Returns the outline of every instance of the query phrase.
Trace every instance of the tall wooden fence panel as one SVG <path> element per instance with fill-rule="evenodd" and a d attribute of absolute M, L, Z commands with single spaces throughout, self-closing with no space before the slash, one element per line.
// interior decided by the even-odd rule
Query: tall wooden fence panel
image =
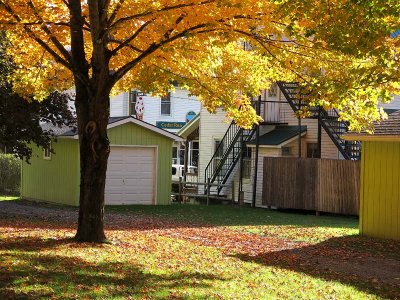
<path fill-rule="evenodd" d="M 263 205 L 272 206 L 280 208 L 300 209 L 345 214 L 358 215 L 359 203 L 360 175 L 360 164 L 358 161 L 338 160 L 322 159 L 281 158 L 264 157 L 264 164 L 263 197 Z"/>

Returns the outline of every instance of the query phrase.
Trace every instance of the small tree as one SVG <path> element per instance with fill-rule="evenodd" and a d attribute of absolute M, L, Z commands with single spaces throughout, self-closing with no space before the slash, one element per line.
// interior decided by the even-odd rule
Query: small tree
<path fill-rule="evenodd" d="M 229 116 L 242 126 L 248 127 L 259 120 L 245 95 L 255 95 L 276 80 L 296 81 L 314 86 L 309 100 L 330 107 L 340 107 L 345 118 L 354 120 L 354 127 L 380 117 L 376 104 L 379 93 L 384 96 L 396 88 L 387 81 L 394 68 L 382 72 L 389 64 L 389 57 L 395 47 L 385 38 L 400 24 L 394 20 L 397 11 L 384 1 L 322 1 L 300 0 L 296 1 L 220 0 L 160 0 L 156 1 L 138 0 L 0 0 L 0 23 L 6 28 L 13 47 L 9 49 L 18 67 L 13 75 L 14 87 L 22 94 L 32 94 L 39 100 L 55 89 L 62 90 L 75 86 L 81 168 L 80 205 L 77 240 L 100 242 L 104 240 L 103 219 L 105 177 L 110 148 L 107 133 L 110 93 L 134 88 L 161 94 L 171 87 L 171 81 L 178 81 L 201 99 L 204 106 L 212 112 L 218 107 L 223 107 Z M 373 88 L 369 88 L 377 74 L 387 74 Z M 371 40 L 361 39 L 364 43 L 355 38 L 350 39 L 349 34 L 361 37 L 370 34 Z M 252 51 L 246 51 L 242 45 L 246 40 Z M 353 25 L 341 32 L 344 23 Z M 337 42 L 335 38 L 345 43 L 347 47 Z"/>
<path fill-rule="evenodd" d="M 73 99 L 67 94 L 58 92 L 53 92 L 41 102 L 36 101 L 32 98 L 23 98 L 12 90 L 12 83 L 7 79 L 12 74 L 16 67 L 13 63 L 11 57 L 6 55 L 7 42 L 4 33 L 0 36 L 0 144 L 9 153 L 20 158 L 25 158 L 28 162 L 32 152 L 31 145 L 35 144 L 38 146 L 46 147 L 53 136 L 52 130 L 43 130 L 39 123 L 47 122 L 51 123 L 55 126 L 75 126 L 76 120 L 74 115 L 68 105 L 68 101 Z"/>

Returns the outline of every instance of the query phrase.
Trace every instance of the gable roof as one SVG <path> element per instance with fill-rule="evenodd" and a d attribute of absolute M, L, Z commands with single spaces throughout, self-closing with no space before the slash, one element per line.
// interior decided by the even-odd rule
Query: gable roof
<path fill-rule="evenodd" d="M 135 124 L 150 130 L 171 139 L 175 141 L 183 141 L 183 139 L 177 135 L 155 126 L 151 124 L 135 118 L 131 116 L 124 116 L 120 117 L 110 117 L 107 128 L 108 129 L 119 126 L 124 124 L 131 123 Z M 78 136 L 76 128 L 65 126 L 59 127 L 55 126 L 51 123 L 46 123 L 41 125 L 42 129 L 47 131 L 52 130 L 55 135 L 59 137 L 65 137 L 78 138 Z"/>
<path fill-rule="evenodd" d="M 268 132 L 264 134 L 259 137 L 259 145 L 268 147 L 278 147 L 289 142 L 295 138 L 299 135 L 299 126 L 278 125 L 273 130 Z M 300 131 L 303 136 L 307 131 L 307 126 L 301 126 Z M 256 145 L 256 138 L 247 143 L 248 146 Z"/>
<path fill-rule="evenodd" d="M 350 132 L 342 136 L 346 140 L 393 140 L 391 141 L 400 140 L 400 111 L 397 111 L 388 115 L 388 119 L 383 121 L 374 123 L 374 134 L 369 134 L 365 132 L 359 132 L 361 133 L 354 132 Z"/>
<path fill-rule="evenodd" d="M 200 113 L 199 113 L 183 127 L 176 133 L 181 137 L 185 139 L 189 137 L 199 126 L 200 122 Z"/>

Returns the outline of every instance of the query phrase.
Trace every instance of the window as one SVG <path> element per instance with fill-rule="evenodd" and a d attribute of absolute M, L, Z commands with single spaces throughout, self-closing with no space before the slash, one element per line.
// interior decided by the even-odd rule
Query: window
<path fill-rule="evenodd" d="M 276 83 L 272 83 L 268 91 L 268 97 L 277 97 L 278 87 Z"/>
<path fill-rule="evenodd" d="M 178 149 L 175 145 L 175 147 L 173 147 L 172 158 L 172 164 L 178 164 Z M 174 173 L 173 175 L 175 175 Z"/>
<path fill-rule="evenodd" d="M 292 147 L 282 147 L 281 152 L 283 157 L 284 156 L 291 156 L 292 154 Z"/>
<path fill-rule="evenodd" d="M 172 175 L 176 175 L 177 173 L 177 168 L 176 167 L 172 167 Z"/>
<path fill-rule="evenodd" d="M 168 91 L 168 94 L 165 96 L 161 97 L 161 115 L 171 115 L 171 95 Z"/>
<path fill-rule="evenodd" d="M 136 116 L 136 110 L 135 108 L 138 96 L 138 92 L 134 90 L 131 90 L 129 93 L 129 114 L 132 116 Z"/>
<path fill-rule="evenodd" d="M 221 160 L 224 153 L 224 144 L 220 141 L 222 140 L 214 140 L 214 155 L 213 170 L 215 171 L 217 168 Z"/>
<path fill-rule="evenodd" d="M 246 179 L 250 178 L 251 174 L 251 152 L 252 152 L 251 148 L 247 147 L 244 150 L 243 156 L 243 160 L 242 177 Z"/>
<path fill-rule="evenodd" d="M 221 141 L 222 140 L 215 140 L 214 143 L 214 152 L 217 154 L 214 156 L 218 157 L 222 157 L 224 153 L 224 146 Z"/>
<path fill-rule="evenodd" d="M 44 156 L 43 158 L 47 160 L 50 160 L 51 158 L 51 142 L 49 142 L 48 146 L 44 148 Z"/>
<path fill-rule="evenodd" d="M 319 158 L 321 157 L 318 145 L 318 143 L 307 143 L 307 158 Z"/>
<path fill-rule="evenodd" d="M 190 157 L 189 165 L 192 166 L 198 166 L 199 152 L 199 142 L 197 141 L 193 141 L 191 144 L 189 157 Z"/>

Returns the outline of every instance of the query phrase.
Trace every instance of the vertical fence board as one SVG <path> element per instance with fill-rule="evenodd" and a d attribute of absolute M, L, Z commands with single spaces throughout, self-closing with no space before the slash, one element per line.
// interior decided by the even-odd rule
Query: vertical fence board
<path fill-rule="evenodd" d="M 263 205 L 273 206 L 279 208 L 312 210 L 335 213 L 344 214 L 358 215 L 359 206 L 360 180 L 360 163 L 356 161 L 322 159 L 280 158 L 264 157 L 264 168 Z"/>

